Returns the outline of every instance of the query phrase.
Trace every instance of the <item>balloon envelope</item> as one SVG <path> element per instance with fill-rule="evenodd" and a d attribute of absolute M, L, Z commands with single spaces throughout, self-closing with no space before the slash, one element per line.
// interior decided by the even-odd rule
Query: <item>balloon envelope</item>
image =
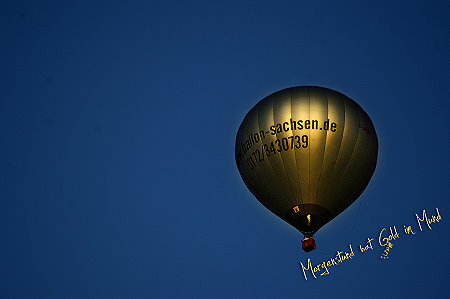
<path fill-rule="evenodd" d="M 354 101 L 341 93 L 323 87 L 303 86 L 285 89 L 274 93 L 261 100 L 248 112 L 239 128 L 236 139 L 235 156 L 238 169 L 247 187 L 264 206 L 307 236 L 311 236 L 320 228 L 339 214 L 358 198 L 367 185 L 375 169 L 377 158 L 378 145 L 377 136 L 371 120 L 365 111 Z"/>

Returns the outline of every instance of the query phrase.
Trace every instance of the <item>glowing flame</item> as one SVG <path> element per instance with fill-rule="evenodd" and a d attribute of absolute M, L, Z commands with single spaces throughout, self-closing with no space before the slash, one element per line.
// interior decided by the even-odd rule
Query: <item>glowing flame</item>
<path fill-rule="evenodd" d="M 310 225 L 311 219 L 311 215 L 308 214 L 307 217 L 308 223 L 308 227 Z"/>

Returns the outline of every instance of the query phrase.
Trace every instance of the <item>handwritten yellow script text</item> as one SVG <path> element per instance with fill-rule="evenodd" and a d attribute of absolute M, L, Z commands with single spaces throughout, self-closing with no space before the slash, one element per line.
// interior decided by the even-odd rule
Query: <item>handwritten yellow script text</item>
<path fill-rule="evenodd" d="M 315 273 L 320 271 L 323 270 L 323 272 L 319 274 L 321 275 L 319 276 L 327 275 L 329 274 L 328 267 L 334 266 L 339 264 L 346 260 L 352 259 L 355 255 L 351 246 L 349 244 L 350 252 L 343 252 L 337 251 L 337 254 L 335 258 L 331 258 L 330 260 L 322 262 L 315 267 L 312 266 L 311 261 L 309 258 L 307 261 L 307 267 L 303 267 L 305 266 L 300 262 L 301 268 L 302 268 L 305 279 L 306 280 L 307 280 L 306 271 L 310 270 L 314 278 L 317 278 Z"/>
<path fill-rule="evenodd" d="M 439 213 L 438 207 L 437 209 L 436 207 L 437 216 L 433 216 L 430 218 L 428 218 L 425 210 L 423 210 L 422 219 L 416 214 L 416 216 L 420 230 L 422 231 L 421 222 L 425 221 L 430 230 L 432 229 L 430 225 L 432 223 L 438 222 L 443 219 L 442 218 Z"/>

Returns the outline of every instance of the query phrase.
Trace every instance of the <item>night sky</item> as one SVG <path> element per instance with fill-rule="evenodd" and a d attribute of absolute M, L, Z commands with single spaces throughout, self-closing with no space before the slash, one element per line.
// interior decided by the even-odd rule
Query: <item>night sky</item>
<path fill-rule="evenodd" d="M 450 37 L 449 1 L 441 1 L 215 1 L 1 1 L 0 10 L 0 298 L 300 298 L 304 297 L 391 298 L 447 298 L 450 274 L 449 249 L 449 152 Z M 340 92 L 357 101 L 373 120 L 379 142 L 378 165 L 368 187 L 355 203 L 315 234 L 317 249 L 307 254 L 300 248 L 303 235 L 264 208 L 245 187 L 235 164 L 234 149 L 237 130 L 246 113 L 261 99 L 277 90 L 302 85 L 324 86 Z M 329 275 L 303 273 L 300 263 L 315 265 L 334 259 L 338 251 L 348 252 L 352 246 L 354 257 L 328 269 Z M 386 260 L 382 258 L 384 248 L 378 244 L 379 234 L 395 226 L 398 233 Z M 440 221 L 419 227 L 416 215 L 436 216 L 439 209 Z M 374 248 L 361 253 L 360 248 L 370 237 Z M 403 226 L 410 226 L 415 234 L 405 234 Z"/>

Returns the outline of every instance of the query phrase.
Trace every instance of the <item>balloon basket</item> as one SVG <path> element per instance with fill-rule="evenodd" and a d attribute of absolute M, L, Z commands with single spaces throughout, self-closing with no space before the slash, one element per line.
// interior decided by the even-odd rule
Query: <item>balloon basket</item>
<path fill-rule="evenodd" d="M 312 236 L 310 237 L 305 237 L 302 241 L 302 248 L 305 252 L 309 252 L 315 249 L 316 247 L 315 241 L 313 237 Z"/>

